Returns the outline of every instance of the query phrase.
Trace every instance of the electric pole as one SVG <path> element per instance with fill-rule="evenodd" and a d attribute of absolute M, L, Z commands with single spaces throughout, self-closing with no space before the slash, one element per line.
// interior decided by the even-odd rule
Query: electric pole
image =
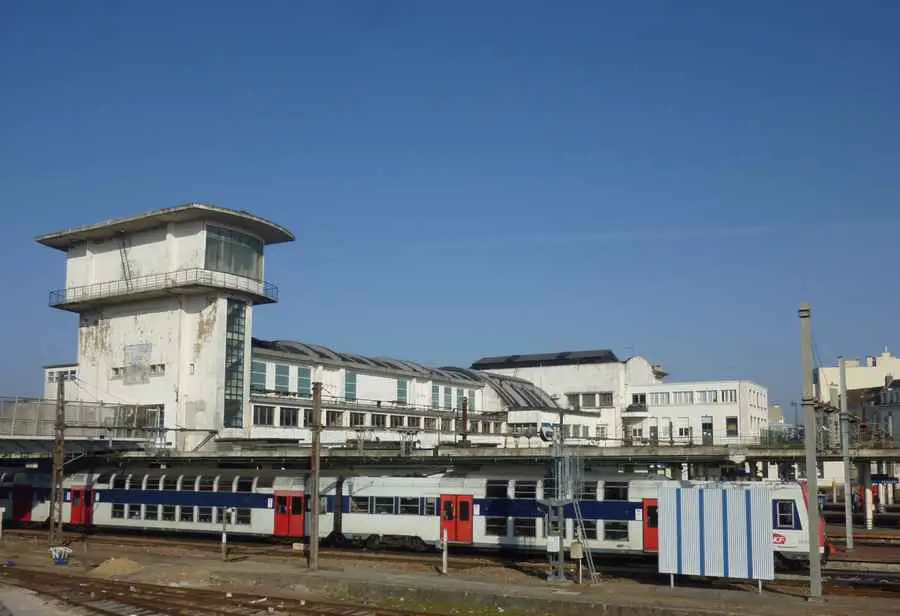
<path fill-rule="evenodd" d="M 840 404 L 841 444 L 844 475 L 844 505 L 846 550 L 853 550 L 852 491 L 851 476 L 851 465 L 849 451 L 849 425 L 847 391 L 846 368 L 845 360 L 842 356 L 839 360 Z"/>
<path fill-rule="evenodd" d="M 806 421 L 805 432 L 805 441 L 807 494 L 810 585 L 809 596 L 810 600 L 819 600 L 822 594 L 821 562 L 819 548 L 819 540 L 820 526 L 817 477 L 817 427 L 814 395 L 811 320 L 811 309 L 808 303 L 803 302 L 798 313 L 801 323 L 801 346 L 803 378 L 802 404 Z"/>
<path fill-rule="evenodd" d="M 311 467 L 309 491 L 311 503 L 310 508 L 309 557 L 309 569 L 318 570 L 319 544 L 319 503 L 320 497 L 319 493 L 321 441 L 322 382 L 313 382 L 312 436 Z"/>
<path fill-rule="evenodd" d="M 49 509 L 49 543 L 51 547 L 59 546 L 62 539 L 62 512 L 64 500 L 63 496 L 65 417 L 65 372 L 59 372 L 57 378 L 56 416 L 55 420 L 54 443 L 52 462 L 52 474 L 51 497 Z"/>

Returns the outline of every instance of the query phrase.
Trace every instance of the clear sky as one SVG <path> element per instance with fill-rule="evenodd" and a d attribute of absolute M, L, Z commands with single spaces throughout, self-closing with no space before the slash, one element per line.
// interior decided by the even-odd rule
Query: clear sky
<path fill-rule="evenodd" d="M 482 355 L 601 348 L 662 362 L 676 379 L 747 377 L 769 386 L 772 398 L 787 404 L 800 393 L 798 304 L 811 301 L 820 362 L 900 347 L 898 257 L 900 3 L 887 1 L 636 2 L 424 1 L 260 2 L 67 2 L 32 0 L 0 4 L 0 199 L 3 224 L 0 394 L 34 394 L 40 390 L 40 365 L 75 358 L 76 318 L 47 308 L 47 291 L 64 285 L 64 256 L 32 242 L 37 234 L 193 200 L 252 211 L 292 228 L 299 241 L 269 250 L 266 276 L 281 287 L 282 303 L 257 309 L 255 335 L 299 339 L 365 354 L 397 356 L 431 364 L 467 365 Z"/>

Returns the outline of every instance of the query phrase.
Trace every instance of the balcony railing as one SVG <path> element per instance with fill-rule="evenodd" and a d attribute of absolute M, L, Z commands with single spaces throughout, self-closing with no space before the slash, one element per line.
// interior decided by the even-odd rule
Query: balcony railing
<path fill-rule="evenodd" d="M 49 297 L 50 306 L 57 307 L 128 295 L 149 293 L 182 287 L 199 286 L 223 288 L 253 294 L 269 302 L 278 301 L 278 288 L 271 283 L 233 274 L 197 268 L 192 268 L 171 272 L 154 274 L 51 291 Z"/>

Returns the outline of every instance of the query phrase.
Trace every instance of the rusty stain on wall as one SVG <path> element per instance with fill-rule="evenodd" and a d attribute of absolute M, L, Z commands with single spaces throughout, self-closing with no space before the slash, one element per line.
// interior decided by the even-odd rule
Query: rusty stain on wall
<path fill-rule="evenodd" d="M 204 344 L 212 338 L 215 332 L 218 304 L 214 298 L 212 298 L 198 316 L 196 337 L 193 347 L 195 364 L 197 363 Z"/>
<path fill-rule="evenodd" d="M 88 312 L 81 315 L 79 326 L 79 358 L 87 359 L 89 364 L 97 364 L 100 357 L 109 356 L 111 352 L 110 329 L 110 323 L 108 319 L 104 319 L 101 314 Z"/>

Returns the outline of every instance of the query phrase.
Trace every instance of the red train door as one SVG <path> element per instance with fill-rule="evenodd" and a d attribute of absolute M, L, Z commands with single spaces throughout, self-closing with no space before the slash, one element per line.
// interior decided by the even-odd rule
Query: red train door
<path fill-rule="evenodd" d="M 659 541 L 658 534 L 658 503 L 657 499 L 644 499 L 642 503 L 643 513 L 643 548 L 645 552 L 658 552 Z"/>
<path fill-rule="evenodd" d="M 278 537 L 304 537 L 304 526 L 305 522 L 304 515 L 304 497 L 302 493 L 276 492 L 274 496 L 275 521 L 274 528 L 274 535 Z"/>
<path fill-rule="evenodd" d="M 24 485 L 14 485 L 12 489 L 12 521 L 20 523 L 30 522 L 32 513 L 33 503 L 33 487 Z"/>
<path fill-rule="evenodd" d="M 74 525 L 81 525 L 86 526 L 92 524 L 92 493 L 91 489 L 82 487 L 73 487 L 71 491 L 70 516 L 70 523 Z"/>
<path fill-rule="evenodd" d="M 469 495 L 440 495 L 441 533 L 442 537 L 445 530 L 448 542 L 465 543 L 469 544 L 473 542 L 473 497 Z"/>

